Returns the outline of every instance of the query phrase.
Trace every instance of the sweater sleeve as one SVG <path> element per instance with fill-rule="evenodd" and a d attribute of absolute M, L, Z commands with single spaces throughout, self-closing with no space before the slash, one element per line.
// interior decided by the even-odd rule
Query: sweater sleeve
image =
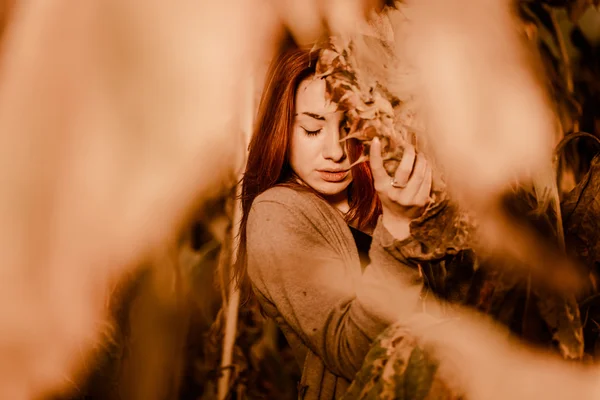
<path fill-rule="evenodd" d="M 255 201 L 248 218 L 247 237 L 248 271 L 254 287 L 274 305 L 285 321 L 312 351 L 321 358 L 328 370 L 351 381 L 363 362 L 373 339 L 402 314 L 397 310 L 399 297 L 403 297 L 402 308 L 414 308 L 422 285 L 415 270 L 401 263 L 387 252 L 377 240 L 382 227 L 378 224 L 370 253 L 372 262 L 362 275 L 353 271 L 346 258 L 341 255 L 331 241 L 315 223 L 312 213 L 319 213 L 315 209 L 276 201 Z M 405 296 L 412 291 L 417 294 L 409 299 Z"/>

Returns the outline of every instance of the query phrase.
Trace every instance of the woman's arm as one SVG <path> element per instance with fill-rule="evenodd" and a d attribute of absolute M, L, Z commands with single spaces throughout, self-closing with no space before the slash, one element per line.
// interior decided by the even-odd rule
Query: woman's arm
<path fill-rule="evenodd" d="M 400 263 L 385 250 L 378 241 L 383 228 L 380 221 L 376 229 L 370 254 L 372 262 L 361 276 L 359 267 L 349 262 L 349 258 L 339 253 L 330 241 L 335 239 L 324 235 L 322 230 L 315 225 L 315 219 L 323 218 L 314 207 L 305 207 L 293 201 L 263 201 L 255 201 L 249 216 L 247 230 L 248 271 L 255 287 L 274 304 L 280 314 L 309 348 L 323 360 L 329 370 L 351 381 L 363 361 L 374 338 L 402 314 L 402 309 L 414 309 L 422 286 L 416 270 Z"/>

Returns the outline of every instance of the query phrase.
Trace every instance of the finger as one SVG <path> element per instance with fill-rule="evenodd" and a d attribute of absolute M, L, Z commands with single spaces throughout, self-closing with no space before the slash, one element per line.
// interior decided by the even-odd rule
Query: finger
<path fill-rule="evenodd" d="M 376 190 L 378 187 L 382 188 L 382 185 L 389 183 L 389 177 L 383 166 L 383 160 L 381 154 L 381 143 L 377 137 L 372 140 L 370 148 L 369 160 Z"/>
<path fill-rule="evenodd" d="M 423 181 L 428 163 L 425 157 L 421 154 L 416 157 L 413 169 L 412 174 L 409 178 L 404 191 L 406 194 L 412 200 L 419 190 Z"/>
<path fill-rule="evenodd" d="M 426 159 L 423 155 L 417 155 L 412 175 L 409 179 L 404 189 L 400 190 L 394 190 L 394 201 L 403 206 L 411 206 L 415 205 L 415 198 L 420 189 L 425 177 L 428 164 Z"/>
<path fill-rule="evenodd" d="M 415 150 L 413 146 L 408 145 L 405 149 L 402 158 L 398 167 L 395 173 L 394 182 L 399 186 L 406 186 L 409 180 L 415 161 Z"/>
<path fill-rule="evenodd" d="M 429 202 L 432 185 L 432 167 L 428 164 L 426 168 L 425 174 L 423 180 L 419 189 L 414 199 L 414 206 L 425 206 Z"/>
<path fill-rule="evenodd" d="M 419 187 L 423 181 L 429 164 L 426 158 L 422 153 L 417 158 L 412 176 L 409 180 L 409 184 L 414 180 L 415 184 L 419 183 Z"/>

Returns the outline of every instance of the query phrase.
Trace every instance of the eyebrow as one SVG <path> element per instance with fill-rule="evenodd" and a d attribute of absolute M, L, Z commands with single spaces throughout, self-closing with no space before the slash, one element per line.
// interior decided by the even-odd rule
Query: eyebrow
<path fill-rule="evenodd" d="M 302 114 L 306 115 L 318 120 L 325 121 L 325 117 L 321 115 L 309 112 L 303 112 Z"/>

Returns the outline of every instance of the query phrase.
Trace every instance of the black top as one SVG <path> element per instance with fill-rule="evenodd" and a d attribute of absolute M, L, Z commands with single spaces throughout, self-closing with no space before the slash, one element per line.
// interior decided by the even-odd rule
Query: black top
<path fill-rule="evenodd" d="M 363 269 L 370 263 L 369 252 L 370 247 L 372 242 L 372 236 L 365 233 L 350 226 L 349 227 L 350 229 L 357 247 L 361 263 Z"/>

